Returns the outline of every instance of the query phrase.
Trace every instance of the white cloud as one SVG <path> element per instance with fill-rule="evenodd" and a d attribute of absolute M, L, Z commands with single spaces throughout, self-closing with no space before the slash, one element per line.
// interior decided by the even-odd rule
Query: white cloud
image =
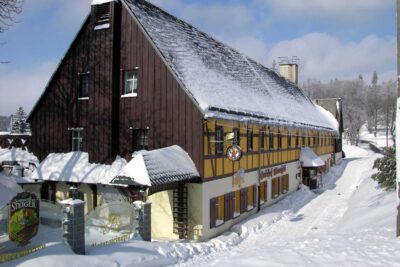
<path fill-rule="evenodd" d="M 385 11 L 395 6 L 395 1 L 389 0 L 312 0 L 253 0 L 257 3 L 272 8 L 275 12 L 279 12 L 279 15 L 285 15 L 289 17 L 296 15 L 296 16 L 300 15 L 306 17 L 310 15 L 319 17 L 330 16 L 336 19 L 341 18 L 348 18 L 353 19 L 362 17 L 367 18 L 371 15 L 376 14 L 382 11 Z"/>
<path fill-rule="evenodd" d="M 43 91 L 55 68 L 56 64 L 53 62 L 44 62 L 35 69 L 20 71 L 8 71 L 4 65 L 0 69 L 0 80 L 2 81 L 0 84 L 0 94 L 2 97 L 0 108 L 0 115 L 9 115 L 15 111 L 16 111 L 19 106 L 23 107 L 27 113 L 29 113 L 35 102 Z"/>
<path fill-rule="evenodd" d="M 245 37 L 241 37 L 234 39 L 228 39 L 227 38 L 226 43 L 243 53 L 247 56 L 261 63 L 267 63 L 268 57 L 268 47 L 263 41 L 251 36 L 247 36 Z"/>
<path fill-rule="evenodd" d="M 385 79 L 395 79 L 395 76 L 390 77 L 390 73 L 395 69 L 396 63 L 395 53 L 396 49 L 396 37 L 382 38 L 372 35 L 366 37 L 359 42 L 342 42 L 333 36 L 323 33 L 311 33 L 299 38 L 280 42 L 274 45 L 268 54 L 268 63 L 280 56 L 298 56 L 300 59 L 300 79 L 312 78 L 324 80 L 329 80 L 335 78 L 340 78 L 344 79 L 357 77 L 360 73 L 367 76 L 375 70 L 379 73 L 384 73 Z"/>

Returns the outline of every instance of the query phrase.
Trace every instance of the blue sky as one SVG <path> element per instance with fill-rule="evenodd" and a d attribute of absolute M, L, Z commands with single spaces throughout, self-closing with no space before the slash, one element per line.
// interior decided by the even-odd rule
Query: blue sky
<path fill-rule="evenodd" d="M 281 56 L 298 56 L 300 60 L 300 80 L 313 79 L 328 81 L 335 78 L 350 79 L 362 74 L 368 83 L 374 69 L 378 72 L 381 81 L 396 79 L 396 0 L 390 0 L 224 0 L 150 0 L 166 10 L 241 51 L 267 66 L 271 66 L 273 60 Z M 91 0 L 26 0 L 22 14 L 18 16 L 19 23 L 15 24 L 6 32 L 0 35 L 0 42 L 6 42 L 0 49 L 0 61 L 10 61 L 10 63 L 0 65 L 0 95 L 9 96 L 7 100 L 0 100 L 0 115 L 9 115 L 22 105 L 28 113 L 43 90 L 48 80 L 66 51 L 78 29 L 89 11 Z"/>

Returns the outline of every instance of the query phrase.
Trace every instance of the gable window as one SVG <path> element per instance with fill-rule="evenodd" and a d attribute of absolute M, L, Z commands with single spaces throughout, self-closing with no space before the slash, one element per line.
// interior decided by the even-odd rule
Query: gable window
<path fill-rule="evenodd" d="M 81 151 L 82 149 L 83 138 L 82 137 L 82 128 L 73 128 L 69 129 L 71 132 L 71 150 L 74 151 Z"/>
<path fill-rule="evenodd" d="M 239 128 L 234 128 L 233 130 L 234 134 L 233 145 L 240 145 L 240 132 Z"/>
<path fill-rule="evenodd" d="M 136 96 L 137 94 L 138 81 L 137 76 L 137 71 L 135 70 L 128 70 L 124 72 L 124 95 L 132 96 Z"/>
<path fill-rule="evenodd" d="M 89 74 L 87 73 L 85 74 L 80 74 L 79 77 L 79 90 L 78 95 L 79 99 L 87 99 L 89 96 Z"/>
<path fill-rule="evenodd" d="M 253 133 L 252 129 L 248 129 L 247 132 L 247 151 L 252 151 L 253 149 Z"/>
<path fill-rule="evenodd" d="M 223 127 L 221 126 L 216 126 L 215 139 L 215 152 L 217 155 L 221 155 L 224 154 L 224 134 Z"/>
<path fill-rule="evenodd" d="M 274 149 L 274 134 L 273 129 L 270 129 L 269 132 L 269 149 L 272 150 Z"/>
<path fill-rule="evenodd" d="M 110 27 L 110 22 L 109 24 L 110 18 L 110 4 L 108 3 L 104 3 L 106 4 L 97 5 L 95 11 L 95 25 L 94 30 L 98 30 L 107 29 Z"/>
<path fill-rule="evenodd" d="M 264 145 L 265 147 L 265 133 L 264 131 L 260 131 L 259 136 L 259 144 L 260 150 L 264 150 L 265 149 Z"/>
<path fill-rule="evenodd" d="M 148 141 L 148 129 L 134 129 L 133 132 L 133 151 L 148 150 L 149 146 Z"/>

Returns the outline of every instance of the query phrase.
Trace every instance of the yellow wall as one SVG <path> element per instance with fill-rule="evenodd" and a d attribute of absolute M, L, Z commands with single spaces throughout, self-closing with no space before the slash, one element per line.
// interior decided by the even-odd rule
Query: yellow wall
<path fill-rule="evenodd" d="M 176 240 L 180 239 L 178 235 L 173 233 L 173 191 L 169 190 L 156 193 L 149 196 L 148 201 L 152 203 L 151 217 L 152 237 L 156 239 Z"/>
<path fill-rule="evenodd" d="M 255 125 L 251 125 L 241 124 L 237 122 L 211 119 L 206 121 L 204 125 L 204 133 L 210 132 L 209 136 L 204 135 L 204 156 L 209 157 L 204 160 L 204 178 L 207 179 L 217 177 L 227 177 L 232 175 L 240 169 L 248 171 L 253 171 L 259 168 L 263 168 L 286 163 L 298 160 L 300 155 L 300 147 L 307 146 L 312 148 L 317 155 L 332 154 L 334 150 L 332 139 L 332 133 L 328 132 L 291 128 Z M 225 155 L 215 156 L 215 132 L 216 126 L 223 126 L 225 135 L 232 132 L 234 128 L 240 128 L 240 145 L 244 154 L 242 158 L 239 162 L 231 162 Z M 249 152 L 247 146 L 247 129 L 252 129 L 253 133 L 253 151 Z M 271 152 L 269 148 L 269 130 L 274 132 L 274 148 Z M 259 139 L 260 131 L 265 131 L 264 144 L 265 150 L 260 150 L 260 144 Z M 282 147 L 278 150 L 278 132 L 280 128 L 282 139 Z M 224 152 L 233 143 L 225 139 L 224 146 Z M 320 136 L 320 141 L 319 139 L 315 145 L 314 136 Z M 288 142 L 289 134 L 291 139 L 291 146 L 288 148 Z M 323 143 L 321 138 L 325 136 L 328 142 Z M 298 141 L 298 145 L 296 148 L 296 135 L 299 135 Z M 304 144 L 302 138 L 303 134 L 306 136 Z"/>
<path fill-rule="evenodd" d="M 189 239 L 196 240 L 201 240 L 203 227 L 202 222 L 203 218 L 202 217 L 203 203 L 202 198 L 203 200 L 202 193 L 202 184 L 187 184 L 188 196 L 188 223 Z M 157 203 L 153 203 L 153 207 L 154 205 Z"/>

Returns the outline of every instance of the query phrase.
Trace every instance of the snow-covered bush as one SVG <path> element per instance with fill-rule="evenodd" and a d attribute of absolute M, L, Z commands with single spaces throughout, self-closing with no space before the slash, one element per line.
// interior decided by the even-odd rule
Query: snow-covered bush
<path fill-rule="evenodd" d="M 373 167 L 378 169 L 378 173 L 372 175 L 372 179 L 378 182 L 379 184 L 387 189 L 395 189 L 396 183 L 396 168 L 395 149 L 396 148 L 392 147 L 390 148 L 389 148 L 386 154 L 383 158 L 379 158 L 375 160 Z"/>

